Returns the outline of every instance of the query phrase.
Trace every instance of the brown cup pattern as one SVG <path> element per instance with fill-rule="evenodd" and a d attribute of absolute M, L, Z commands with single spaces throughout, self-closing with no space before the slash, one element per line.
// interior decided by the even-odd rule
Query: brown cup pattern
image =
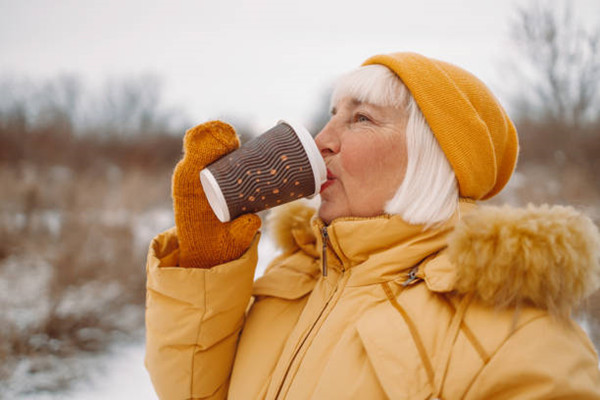
<path fill-rule="evenodd" d="M 280 123 L 260 136 L 252 140 L 234 152 L 220 159 L 208 167 L 215 178 L 225 198 L 229 211 L 231 219 L 245 213 L 252 213 L 267 209 L 304 197 L 313 195 L 315 191 L 315 183 L 309 160 L 299 139 L 290 126 Z"/>

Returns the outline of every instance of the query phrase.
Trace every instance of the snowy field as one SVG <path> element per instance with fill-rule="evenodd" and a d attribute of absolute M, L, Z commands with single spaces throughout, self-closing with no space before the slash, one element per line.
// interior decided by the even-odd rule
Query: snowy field
<path fill-rule="evenodd" d="M 22 359 L 18 364 L 10 380 L 0 387 L 0 399 L 31 400 L 84 400 L 157 399 L 143 363 L 145 350 L 142 331 L 135 335 L 137 340 L 124 336 L 116 336 L 105 352 L 97 354 L 82 352 L 69 357 L 42 356 Z M 4 294 L 3 299 L 7 301 L 18 293 L 22 294 L 11 309 L 15 318 L 25 325 L 35 322 L 45 310 L 39 307 L 39 298 L 44 296 L 46 274 L 48 269 L 43 263 L 36 267 L 38 279 L 15 279 L 24 275 L 18 273 L 18 265 L 4 267 L 5 279 L 0 279 L 0 292 Z M 172 222 L 170 210 L 157 213 L 150 218 L 140 219 L 147 222 L 136 224 L 136 242 L 146 246 L 155 234 L 168 227 Z M 259 246 L 259 262 L 257 267 L 256 276 L 260 276 L 277 251 L 268 234 L 263 234 Z M 87 309 L 84 303 L 90 302 L 97 293 L 83 290 L 73 294 L 72 301 L 65 300 L 65 307 Z M 133 315 L 129 318 L 132 324 L 143 325 L 139 318 Z M 62 385 L 70 387 L 67 391 L 56 391 Z M 102 303 L 97 297 L 93 303 L 97 306 Z M 118 293 L 121 289 L 115 287 L 113 292 Z M 103 295 L 110 297 L 109 291 Z"/>
<path fill-rule="evenodd" d="M 114 345 L 105 354 L 94 356 L 81 356 L 77 363 L 81 369 L 85 369 L 85 376 L 68 391 L 59 393 L 35 393 L 15 395 L 14 399 L 23 400 L 102 400 L 110 399 L 114 400 L 137 399 L 152 400 L 157 399 L 151 384 L 150 379 L 143 365 L 144 353 L 144 341 L 126 344 L 122 343 Z"/>

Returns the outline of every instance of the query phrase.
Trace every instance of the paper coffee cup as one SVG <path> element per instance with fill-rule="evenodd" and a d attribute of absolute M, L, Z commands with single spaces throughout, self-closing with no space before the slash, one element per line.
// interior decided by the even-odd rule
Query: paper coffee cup
<path fill-rule="evenodd" d="M 326 180 L 326 166 L 315 142 L 308 131 L 300 125 L 280 120 L 277 125 L 236 150 L 213 163 L 200 172 L 200 179 L 209 202 L 215 214 L 221 222 L 227 222 L 245 213 L 253 213 L 281 205 L 305 197 L 311 197 L 319 193 L 322 185 Z"/>

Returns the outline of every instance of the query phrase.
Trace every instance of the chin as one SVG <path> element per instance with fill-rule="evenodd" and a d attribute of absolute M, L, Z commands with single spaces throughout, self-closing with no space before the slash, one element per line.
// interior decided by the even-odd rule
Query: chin
<path fill-rule="evenodd" d="M 334 219 L 351 215 L 348 213 L 338 209 L 332 204 L 328 202 L 324 201 L 321 205 L 318 211 L 318 215 L 326 224 L 330 224 Z"/>
<path fill-rule="evenodd" d="M 326 212 L 324 214 L 323 209 L 323 207 L 321 206 L 318 211 L 318 217 L 323 220 L 323 221 L 325 224 L 329 224 L 331 221 Z"/>
<path fill-rule="evenodd" d="M 327 224 L 329 224 L 334 218 L 335 220 L 335 216 L 332 209 L 331 208 L 326 202 L 320 204 L 320 206 L 318 210 L 318 216 Z"/>

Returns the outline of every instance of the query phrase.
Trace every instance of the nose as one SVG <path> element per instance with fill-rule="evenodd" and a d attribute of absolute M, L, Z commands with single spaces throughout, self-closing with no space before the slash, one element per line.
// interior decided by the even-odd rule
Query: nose
<path fill-rule="evenodd" d="M 320 152 L 323 157 L 335 154 L 339 151 L 340 144 L 338 135 L 336 134 L 336 130 L 332 120 L 330 120 L 314 139 Z"/>

